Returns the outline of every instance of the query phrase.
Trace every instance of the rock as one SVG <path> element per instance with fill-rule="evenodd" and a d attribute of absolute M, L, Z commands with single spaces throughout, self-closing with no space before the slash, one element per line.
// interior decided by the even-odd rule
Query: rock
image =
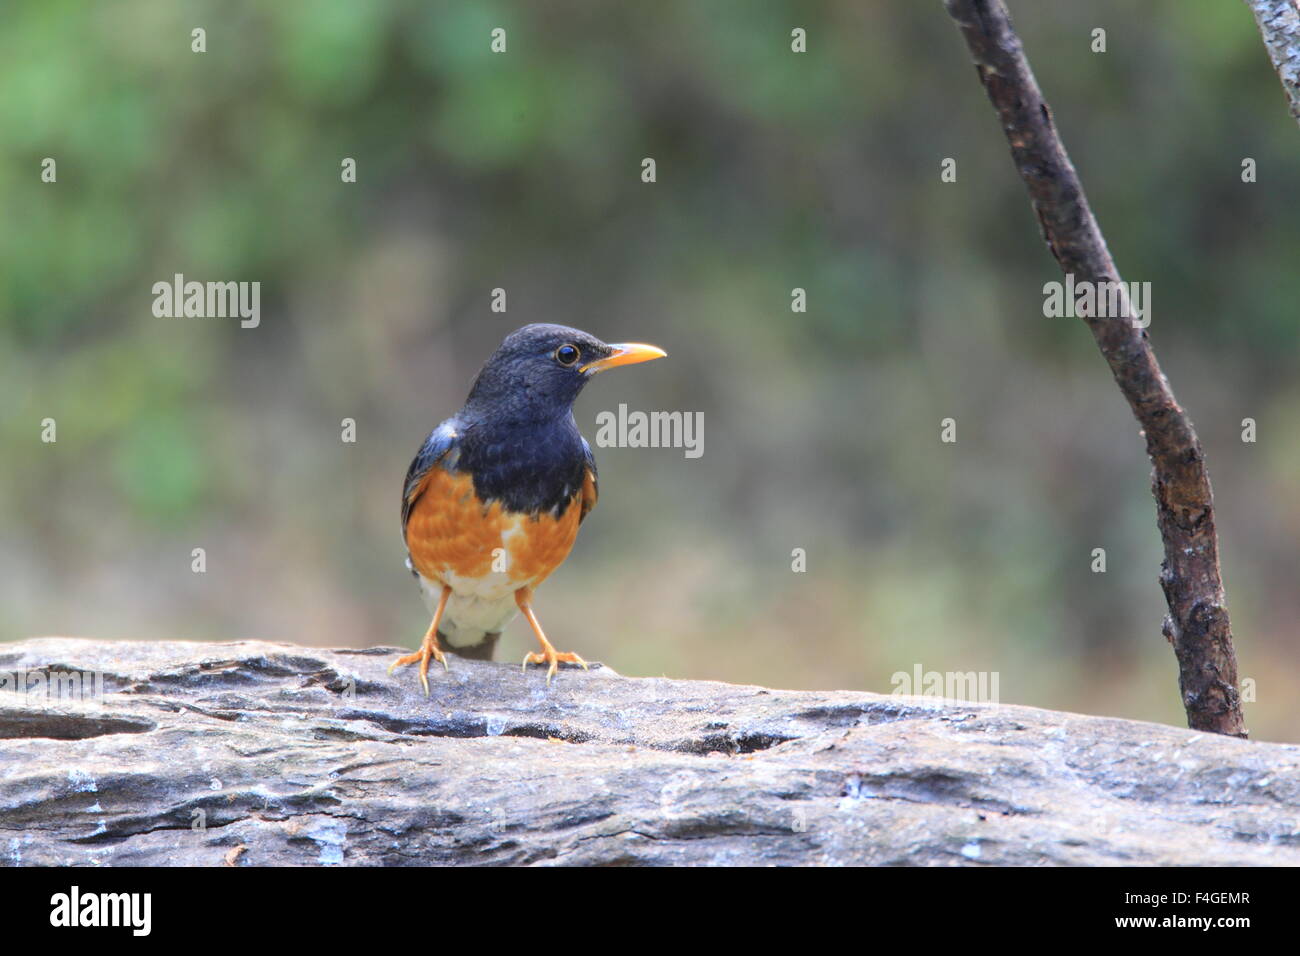
<path fill-rule="evenodd" d="M 541 669 L 449 658 L 451 670 L 431 670 L 432 698 L 425 698 L 412 669 L 385 674 L 398 649 L 329 650 L 255 642 L 220 644 L 109 642 L 47 638 L 0 646 L 7 689 L 0 693 L 0 859 L 12 865 L 797 864 L 1048 865 L 1300 865 L 1300 747 L 1238 740 L 1152 724 L 1035 709 L 849 692 L 795 692 L 700 681 L 626 678 L 596 664 L 589 673 L 565 666 L 549 688 Z M 102 674 L 102 694 L 91 679 L 81 700 L 57 677 L 72 671 Z"/>

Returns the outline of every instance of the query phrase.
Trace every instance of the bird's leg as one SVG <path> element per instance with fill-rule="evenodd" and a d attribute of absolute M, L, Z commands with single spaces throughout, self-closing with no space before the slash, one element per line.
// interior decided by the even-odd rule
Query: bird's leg
<path fill-rule="evenodd" d="M 431 623 L 424 637 L 420 650 L 400 658 L 393 662 L 387 672 L 391 674 L 397 667 L 420 661 L 419 674 L 426 696 L 429 696 L 429 686 L 427 676 L 430 658 L 436 659 L 447 669 L 446 659 L 437 642 L 438 627 L 451 591 L 450 586 L 444 586 Z"/>
<path fill-rule="evenodd" d="M 547 639 L 541 626 L 531 607 L 531 591 L 525 587 L 514 592 L 517 605 L 527 619 L 541 647 L 541 652 L 531 652 L 524 657 L 523 666 L 526 671 L 528 663 L 548 664 L 547 681 L 549 685 L 558 668 L 559 662 L 575 663 L 588 670 L 588 665 L 577 653 L 567 652 L 557 652 Z"/>

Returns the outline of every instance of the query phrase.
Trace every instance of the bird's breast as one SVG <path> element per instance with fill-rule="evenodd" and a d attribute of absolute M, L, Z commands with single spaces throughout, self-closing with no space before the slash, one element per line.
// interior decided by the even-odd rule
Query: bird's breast
<path fill-rule="evenodd" d="M 535 588 L 563 562 L 574 545 L 580 520 L 580 488 L 575 490 L 567 507 L 529 514 L 510 510 L 499 500 L 484 501 L 477 495 L 471 474 L 433 467 L 413 494 L 414 502 L 406 528 L 406 541 L 413 567 L 424 578 L 451 586 L 456 594 L 492 597 L 524 587 Z"/>

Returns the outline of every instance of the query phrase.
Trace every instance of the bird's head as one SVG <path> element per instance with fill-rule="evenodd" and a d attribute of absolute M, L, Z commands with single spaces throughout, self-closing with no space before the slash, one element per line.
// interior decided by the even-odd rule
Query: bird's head
<path fill-rule="evenodd" d="M 581 330 L 555 324 L 530 324 L 510 334 L 486 362 L 473 383 L 465 411 L 522 419 L 544 420 L 567 414 L 587 381 L 598 373 L 614 367 L 648 361 L 666 356 L 666 352 L 654 346 L 636 343 L 608 344 Z"/>

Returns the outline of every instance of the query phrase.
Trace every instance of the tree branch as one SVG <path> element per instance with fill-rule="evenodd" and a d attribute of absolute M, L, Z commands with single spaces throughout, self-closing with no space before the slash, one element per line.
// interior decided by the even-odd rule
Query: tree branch
<path fill-rule="evenodd" d="M 1177 654 L 1181 695 L 1191 729 L 1246 737 L 1238 690 L 1237 666 L 1219 564 L 1211 487 L 1198 437 L 1159 366 L 1145 330 L 1136 325 L 1126 287 L 1121 285 L 1119 317 L 1084 317 L 1121 390 L 1143 430 L 1153 469 L 1152 482 L 1165 554 L 1160 579 L 1170 609 L 1162 630 Z M 1026 185 L 1046 243 L 1067 276 L 1073 275 L 1075 282 L 1119 283 L 1120 277 L 1028 63 L 1002 0 L 945 0 L 970 50 L 980 79 L 1007 135 L 1015 165 Z"/>
<path fill-rule="evenodd" d="M 1300 13 L 1295 0 L 1246 0 L 1255 18 L 1269 56 L 1289 101 L 1291 115 L 1300 123 Z"/>
<path fill-rule="evenodd" d="M 386 674 L 402 647 L 328 649 L 287 644 L 107 641 L 46 638 L 0 645 L 0 867 L 409 865 L 756 866 L 1300 866 L 1300 844 L 1290 837 L 1300 812 L 1300 748 L 1279 744 L 1249 745 L 1141 722 L 1083 716 L 1004 704 L 840 691 L 788 691 L 712 682 L 622 677 L 594 662 L 591 671 L 565 668 L 548 688 L 543 675 L 514 665 L 455 658 L 431 677 L 432 700 L 411 673 Z M 1105 799 L 1141 779 L 1144 799 Z"/>

